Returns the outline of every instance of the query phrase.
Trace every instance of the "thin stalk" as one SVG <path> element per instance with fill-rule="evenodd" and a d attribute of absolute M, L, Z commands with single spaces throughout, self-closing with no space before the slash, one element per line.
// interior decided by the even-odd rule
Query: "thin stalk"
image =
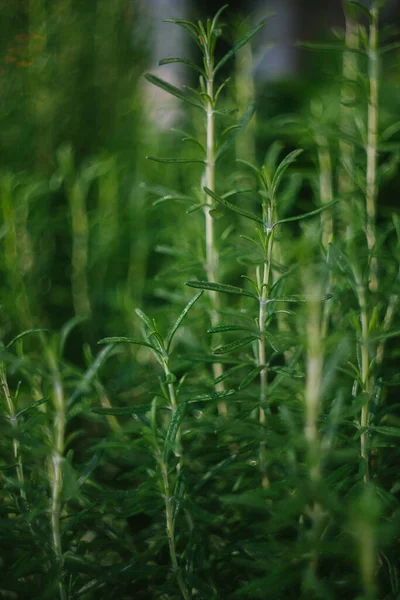
<path fill-rule="evenodd" d="M 162 456 L 162 454 L 158 449 L 158 460 L 162 477 L 164 491 L 166 522 L 166 530 L 168 539 L 170 555 L 172 564 L 182 596 L 186 600 L 190 600 L 190 594 L 182 576 L 177 557 L 175 538 L 175 530 L 173 510 L 173 494 L 171 493 L 168 472 L 168 467 Z"/>
<path fill-rule="evenodd" d="M 367 136 L 366 152 L 367 158 L 366 183 L 366 234 L 368 249 L 370 253 L 370 278 L 369 287 L 372 292 L 376 292 L 378 286 L 377 261 L 376 256 L 372 256 L 376 242 L 376 209 L 378 193 L 377 172 L 378 144 L 379 92 L 379 61 L 378 42 L 379 38 L 378 33 L 379 13 L 378 2 L 374 1 L 370 10 L 371 18 L 369 33 L 368 55 L 369 63 L 369 90 L 368 113 Z"/>
<path fill-rule="evenodd" d="M 322 206 L 332 202 L 333 198 L 332 173 L 332 164 L 328 141 L 325 136 L 317 135 L 316 138 L 318 157 L 319 167 L 319 182 L 320 200 Z M 326 249 L 333 240 L 333 219 L 332 210 L 327 209 L 321 213 L 322 231 L 322 244 Z"/>
<path fill-rule="evenodd" d="M 357 283 L 358 296 L 361 315 L 361 373 L 363 389 L 367 394 L 371 394 L 371 381 L 369 371 L 369 365 L 370 361 L 369 354 L 369 323 L 367 307 L 366 292 L 365 287 L 358 278 Z M 367 431 L 363 431 L 360 438 L 361 450 L 361 455 L 365 462 L 364 482 L 368 484 L 369 478 L 369 454 L 367 446 Z M 366 428 L 368 424 L 369 400 L 362 406 L 360 424 L 361 428 Z"/>
<path fill-rule="evenodd" d="M 332 161 L 328 141 L 324 136 L 318 135 L 316 138 L 319 167 L 319 189 L 321 205 L 325 205 L 333 201 L 333 184 Z M 321 213 L 322 236 L 322 243 L 327 252 L 327 262 L 329 262 L 329 244 L 333 241 L 334 233 L 334 225 L 333 216 L 331 210 L 326 210 Z M 331 310 L 331 303 L 326 302 L 324 306 L 323 316 L 321 328 L 321 334 L 324 339 L 327 332 Z M 331 269 L 328 269 L 328 279 L 326 289 L 326 294 L 330 293 L 332 285 Z"/>
<path fill-rule="evenodd" d="M 355 86 L 358 76 L 358 57 L 356 51 L 359 47 L 359 42 L 358 25 L 351 10 L 348 10 L 347 2 L 343 2 L 345 18 L 345 47 L 346 51 L 343 54 L 343 64 L 342 68 L 343 80 L 343 85 L 341 91 L 340 122 L 340 129 L 345 137 L 340 139 L 339 144 L 339 164 L 338 189 L 340 197 L 346 196 L 355 188 L 350 174 L 354 165 L 355 155 L 355 151 L 354 144 L 348 140 L 355 135 L 354 115 L 354 109 L 352 105 L 356 99 L 355 90 Z"/>
<path fill-rule="evenodd" d="M 264 407 L 267 401 L 268 389 L 268 368 L 266 364 L 265 333 L 265 323 L 267 315 L 267 303 L 269 292 L 269 285 L 271 270 L 272 253 L 274 238 L 274 229 L 268 229 L 271 224 L 267 224 L 267 231 L 270 231 L 265 240 L 266 248 L 266 258 L 262 268 L 262 278 L 259 282 L 260 295 L 259 298 L 259 309 L 258 326 L 259 330 L 258 351 L 258 366 L 265 365 L 260 374 L 260 390 L 259 413 L 259 423 L 264 426 L 266 422 L 266 416 Z M 260 468 L 262 475 L 262 487 L 269 487 L 269 480 L 266 473 L 265 454 L 265 443 L 261 441 L 259 454 L 260 456 Z"/>
<path fill-rule="evenodd" d="M 175 451 L 175 455 L 178 459 L 177 468 L 177 473 L 179 473 L 183 465 L 182 451 L 181 444 L 181 430 L 179 426 L 176 436 Z M 177 400 L 176 396 L 175 387 L 172 382 L 167 384 L 167 387 L 170 405 L 172 412 L 172 419 L 175 414 L 177 409 Z M 166 377 L 171 375 L 167 364 L 164 368 Z"/>
<path fill-rule="evenodd" d="M 310 478 L 313 483 L 320 479 L 319 449 L 318 420 L 320 410 L 322 373 L 323 365 L 323 354 L 321 328 L 321 304 L 320 300 L 321 294 L 316 294 L 317 301 L 310 302 L 307 327 L 307 340 L 308 344 L 307 357 L 307 366 L 305 400 L 305 424 L 304 433 L 308 446 L 310 474 Z"/>
<path fill-rule="evenodd" d="M 53 448 L 52 457 L 51 498 L 51 505 L 50 509 L 51 517 L 51 523 L 54 552 L 61 572 L 63 564 L 63 555 L 60 525 L 61 510 L 62 498 L 61 499 L 63 478 L 62 471 L 62 466 L 65 443 L 66 409 L 63 385 L 61 375 L 59 371 L 55 356 L 49 350 L 49 362 L 52 375 L 53 399 L 54 407 L 55 411 Z M 60 576 L 59 587 L 59 592 L 60 600 L 67 600 L 67 595 L 65 587 Z"/>
<path fill-rule="evenodd" d="M 0 387 L 7 406 L 9 419 L 14 433 L 16 435 L 18 428 L 18 421 L 12 396 L 11 396 L 7 381 L 4 362 L 0 362 Z M 17 478 L 20 488 L 20 496 L 25 503 L 27 499 L 25 488 L 23 465 L 20 450 L 20 443 L 15 435 L 13 437 L 13 451 L 16 464 L 16 472 Z"/>
<path fill-rule="evenodd" d="M 214 62 L 211 54 L 206 48 L 205 62 L 207 78 L 206 85 L 208 100 L 206 107 L 206 153 L 205 184 L 211 191 L 215 191 L 215 119 L 214 106 L 215 102 L 214 93 Z M 206 199 L 207 205 L 204 209 L 205 221 L 206 253 L 206 271 L 208 281 L 215 282 L 218 269 L 218 252 L 216 247 L 215 238 L 214 221 L 210 212 L 212 209 L 212 200 L 208 195 Z M 219 318 L 218 314 L 219 306 L 219 299 L 218 294 L 211 294 L 211 323 L 214 328 L 218 324 Z M 223 368 L 221 363 L 213 363 L 213 370 L 214 380 L 223 374 Z M 219 402 L 218 406 L 219 414 L 223 415 L 227 415 L 227 407 L 225 402 Z M 224 386 L 223 381 L 216 385 L 216 391 L 224 391 Z"/>
<path fill-rule="evenodd" d="M 305 400 L 305 411 L 304 434 L 307 445 L 309 476 L 312 489 L 317 485 L 321 478 L 321 443 L 318 428 L 318 421 L 321 408 L 321 396 L 323 369 L 323 325 L 324 316 L 321 310 L 321 293 L 319 286 L 315 291 L 315 300 L 310 302 L 308 307 L 307 328 L 307 358 Z M 319 559 L 318 545 L 326 525 L 326 513 L 323 507 L 318 501 L 314 501 L 308 508 L 307 513 L 311 522 L 310 538 L 311 546 L 309 570 L 307 579 L 310 586 L 314 587 L 313 583 L 316 579 Z"/>
<path fill-rule="evenodd" d="M 166 520 L 166 528 L 169 546 L 171 561 L 173 569 L 176 574 L 178 584 L 184 599 L 188 600 L 190 595 L 182 576 L 177 557 L 175 539 L 175 526 L 173 510 L 173 505 L 174 497 L 171 492 L 168 471 L 168 465 L 164 457 L 157 444 L 157 459 L 159 464 L 162 477 L 164 492 Z M 172 382 L 167 384 L 168 394 L 173 417 L 177 409 L 177 403 L 175 387 Z M 178 475 L 182 467 L 181 444 L 180 427 L 176 435 L 175 454 L 178 456 L 177 473 Z M 166 377 L 171 375 L 168 364 L 168 360 L 165 360 L 163 366 Z"/>

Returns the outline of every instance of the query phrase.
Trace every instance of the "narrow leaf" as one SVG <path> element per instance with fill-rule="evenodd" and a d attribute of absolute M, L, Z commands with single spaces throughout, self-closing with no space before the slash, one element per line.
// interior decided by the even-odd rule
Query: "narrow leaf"
<path fill-rule="evenodd" d="M 166 349 L 168 353 L 173 338 L 177 330 L 181 324 L 184 318 L 191 308 L 197 301 L 201 297 L 204 291 L 202 290 L 196 294 L 188 303 L 179 316 L 169 333 L 166 342 Z"/>
<path fill-rule="evenodd" d="M 39 328 L 35 328 L 33 329 L 29 329 L 21 333 L 15 337 L 11 340 L 6 347 L 6 351 L 7 350 L 18 340 L 24 337 L 33 333 L 42 332 L 46 332 L 50 331 L 47 329 Z"/>
<path fill-rule="evenodd" d="M 186 403 L 181 403 L 183 404 L 179 404 L 169 424 L 166 435 L 164 445 L 164 460 L 167 461 L 170 452 L 174 446 L 177 434 L 185 413 L 186 411 Z"/>
<path fill-rule="evenodd" d="M 221 145 L 218 150 L 215 158 L 216 162 L 220 159 L 223 154 L 230 148 L 238 136 L 241 131 L 244 130 L 251 120 L 255 113 L 256 107 L 255 103 L 251 103 L 247 108 L 244 113 L 237 125 L 231 126 L 230 131 L 225 130 L 222 135 L 226 136 L 224 141 Z"/>
<path fill-rule="evenodd" d="M 259 365 L 250 371 L 246 376 L 240 383 L 238 388 L 240 391 L 244 389 L 265 369 L 265 365 Z"/>
<path fill-rule="evenodd" d="M 221 16 L 222 12 L 226 10 L 227 9 L 229 5 L 227 4 L 225 4 L 218 10 L 214 17 L 212 22 L 211 27 L 210 33 L 214 33 L 214 32 L 220 16 Z"/>
<path fill-rule="evenodd" d="M 159 61 L 159 66 L 163 66 L 163 65 L 175 63 L 180 63 L 185 65 L 197 71 L 204 77 L 206 77 L 206 74 L 204 70 L 200 67 L 194 63 L 188 60 L 177 57 L 173 57 L 169 58 L 166 58 Z"/>
<path fill-rule="evenodd" d="M 237 213 L 246 218 L 250 219 L 259 223 L 263 224 L 263 219 L 257 215 L 255 215 L 232 204 L 226 200 L 222 198 L 209 189 L 210 188 L 205 187 L 204 189 L 207 194 L 220 204 L 229 209 Z"/>
<path fill-rule="evenodd" d="M 230 331 L 246 331 L 250 332 L 251 330 L 250 328 L 246 328 L 242 326 L 232 325 L 218 325 L 220 326 L 213 327 L 207 330 L 207 333 L 220 333 Z"/>
<path fill-rule="evenodd" d="M 194 397 L 189 400 L 188 403 L 195 403 L 205 401 L 215 400 L 219 400 L 220 398 L 224 398 L 232 395 L 236 392 L 235 391 L 234 389 L 228 389 L 230 390 L 226 390 L 219 392 L 213 392 L 205 394 L 201 394 Z"/>
<path fill-rule="evenodd" d="M 48 398 L 43 398 L 30 404 L 26 407 L 20 411 L 16 414 L 16 418 L 17 418 L 26 412 L 33 408 L 35 408 L 48 401 Z"/>
<path fill-rule="evenodd" d="M 203 159 L 179 158 L 163 158 L 150 156 L 146 156 L 147 159 L 155 162 L 173 164 L 181 164 L 198 163 L 205 164 L 205 161 Z"/>
<path fill-rule="evenodd" d="M 272 348 L 275 352 L 279 353 L 282 351 L 280 345 L 277 340 L 275 336 L 273 336 L 270 332 L 266 331 L 264 331 L 264 336 L 269 343 Z"/>
<path fill-rule="evenodd" d="M 213 381 L 213 385 L 217 385 L 217 384 L 231 376 L 236 371 L 240 370 L 249 365 L 250 364 L 244 362 L 227 369 L 218 377 Z"/>
<path fill-rule="evenodd" d="M 254 336 L 247 336 L 241 339 L 219 347 L 213 350 L 213 354 L 217 355 L 230 353 L 249 344 L 259 338 L 253 335 Z"/>
<path fill-rule="evenodd" d="M 88 386 L 96 376 L 99 370 L 107 358 L 110 353 L 113 349 L 113 343 L 112 343 L 101 350 L 85 373 L 83 377 L 80 381 L 75 391 L 71 395 L 68 399 L 67 404 L 69 409 L 73 404 L 79 397 L 87 388 Z M 104 339 L 97 343 L 107 343 Z"/>
<path fill-rule="evenodd" d="M 109 338 L 104 338 L 99 341 L 98 344 L 107 344 L 126 343 L 144 346 L 151 349 L 156 353 L 160 354 L 159 350 L 152 345 L 146 342 L 126 337 L 107 337 Z"/>
<path fill-rule="evenodd" d="M 295 295 L 281 296 L 283 297 L 273 298 L 266 301 L 267 303 L 278 302 L 301 303 L 316 301 L 315 297 L 306 295 L 301 295 L 293 294 Z M 332 298 L 332 295 L 328 294 L 318 298 L 318 301 L 324 301 Z"/>
<path fill-rule="evenodd" d="M 218 473 L 226 467 L 233 463 L 236 459 L 238 455 L 234 454 L 219 462 L 219 463 L 206 472 L 204 476 L 200 480 L 197 484 L 195 484 L 193 488 L 193 492 L 197 492 L 206 482 L 214 477 Z"/>
<path fill-rule="evenodd" d="M 302 149 L 298 149 L 289 153 L 281 162 L 277 168 L 272 181 L 273 194 L 275 195 L 278 187 L 282 179 L 284 174 L 287 169 L 297 158 L 303 151 Z"/>
<path fill-rule="evenodd" d="M 200 49 L 203 52 L 203 48 L 200 42 L 199 37 L 199 31 L 196 25 L 189 21 L 181 19 L 165 19 L 164 22 L 169 23 L 175 24 L 183 28 L 192 38 Z"/>
<path fill-rule="evenodd" d="M 135 405 L 137 406 L 117 407 L 95 407 L 90 410 L 97 414 L 119 416 L 137 414 L 145 414 L 151 410 L 151 405 Z"/>
<path fill-rule="evenodd" d="M 361 12 L 365 15 L 366 15 L 370 22 L 371 20 L 372 22 L 372 17 L 371 13 L 365 6 L 358 2 L 354 0 L 349 0 L 348 4 Z"/>
<path fill-rule="evenodd" d="M 184 284 L 190 287 L 206 290 L 237 295 L 246 296 L 257 299 L 257 297 L 251 293 L 243 289 L 238 287 L 225 284 L 209 282 L 207 281 L 189 281 Z"/>
<path fill-rule="evenodd" d="M 203 106 L 195 101 L 191 98 L 184 92 L 178 88 L 163 80 L 152 74 L 144 74 L 145 78 L 151 83 L 156 86 L 170 94 L 184 101 L 189 104 L 198 108 L 203 108 Z"/>
<path fill-rule="evenodd" d="M 265 23 L 260 23 L 257 27 L 241 38 L 221 60 L 217 64 L 214 69 L 214 76 L 222 66 L 231 58 L 246 44 L 265 26 Z"/>
<path fill-rule="evenodd" d="M 69 320 L 62 328 L 60 333 L 59 350 L 59 355 L 62 356 L 64 349 L 66 341 L 69 335 L 74 328 L 87 320 L 87 317 L 77 316 Z"/>
<path fill-rule="evenodd" d="M 270 370 L 282 375 L 285 375 L 291 377 L 300 379 L 305 377 L 304 373 L 301 372 L 295 369 L 288 367 L 271 367 Z"/>
<path fill-rule="evenodd" d="M 330 202 L 319 208 L 309 212 L 299 215 L 279 220 L 278 221 L 274 223 L 272 227 L 276 227 L 278 225 L 283 223 L 296 221 L 313 216 L 320 213 L 325 210 L 329 209 L 330 208 L 338 203 L 338 200 L 333 200 L 335 201 Z"/>
<path fill-rule="evenodd" d="M 400 437 L 400 427 L 382 426 L 372 426 L 374 427 L 369 427 L 368 429 L 376 432 L 381 434 L 382 435 L 389 436 Z"/>

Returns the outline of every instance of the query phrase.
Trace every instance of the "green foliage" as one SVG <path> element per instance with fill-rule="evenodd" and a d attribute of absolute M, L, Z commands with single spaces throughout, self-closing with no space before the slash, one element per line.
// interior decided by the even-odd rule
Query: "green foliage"
<path fill-rule="evenodd" d="M 347 28 L 335 43 L 324 42 L 327 64 L 332 51 L 334 78 L 321 76 L 316 86 L 299 92 L 297 114 L 259 120 L 263 107 L 253 97 L 244 105 L 242 60 L 264 23 L 246 31 L 224 26 L 226 5 L 206 21 L 168 20 L 185 31 L 200 57 L 162 59 L 159 65 L 182 64 L 199 79 L 182 88 L 150 73 L 145 80 L 180 103 L 180 118 L 168 140 L 137 81 L 144 68 L 145 47 L 138 31 L 132 45 L 132 25 L 140 16 L 136 3 L 98 1 L 88 4 L 31 2 L 15 20 L 4 6 L 3 43 L 7 73 L 1 93 L 3 164 L 0 180 L 1 237 L 0 344 L 0 597 L 17 599 L 131 598 L 144 599 L 394 599 L 399 597 L 399 376 L 397 340 L 399 333 L 400 216 L 394 199 L 398 195 L 399 127 L 396 116 L 399 82 L 389 57 L 399 44 L 384 30 L 378 33 L 380 3 L 343 2 Z"/>

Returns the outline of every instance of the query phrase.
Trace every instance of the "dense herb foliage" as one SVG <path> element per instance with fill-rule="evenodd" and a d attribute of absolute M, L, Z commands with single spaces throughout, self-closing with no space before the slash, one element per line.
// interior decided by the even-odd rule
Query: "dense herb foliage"
<path fill-rule="evenodd" d="M 166 57 L 160 64 L 183 63 L 190 85 L 178 87 L 154 74 L 145 75 L 148 84 L 169 95 L 179 108 L 179 126 L 166 136 L 155 112 L 146 111 L 140 31 L 133 42 L 136 62 L 130 56 L 137 4 L 120 1 L 88 4 L 34 2 L 15 21 L 6 14 L 14 38 L 2 48 L 6 67 L 1 95 L 3 134 L 0 146 L 10 147 L 0 175 L 1 230 L 0 467 L 0 597 L 21 600 L 116 598 L 131 599 L 333 599 L 394 600 L 400 597 L 399 435 L 398 304 L 400 261 L 400 218 L 394 199 L 398 190 L 399 136 L 396 101 L 400 88 L 392 57 L 399 47 L 391 31 L 380 30 L 380 1 L 371 0 L 369 8 L 351 0 L 343 2 L 346 27 L 337 40 L 311 49 L 333 53 L 335 73 L 316 90 L 305 89 L 296 114 L 278 114 L 263 125 L 250 72 L 251 42 L 268 22 L 234 35 L 224 21 L 229 12 L 225 6 L 207 21 L 170 20 L 171 29 L 182 27 L 196 50 L 195 58 Z M 221 52 L 221 38 L 231 44 Z"/>

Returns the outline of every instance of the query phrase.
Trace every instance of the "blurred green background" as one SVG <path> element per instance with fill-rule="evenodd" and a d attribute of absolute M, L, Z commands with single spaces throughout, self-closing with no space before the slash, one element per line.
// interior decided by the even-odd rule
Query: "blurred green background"
<path fill-rule="evenodd" d="M 201 227 L 201 214 L 188 215 L 177 202 L 152 207 L 154 198 L 143 185 L 159 184 L 183 191 L 200 184 L 201 172 L 197 166 L 162 165 L 145 160 L 147 155 L 178 156 L 184 151 L 179 135 L 169 132 L 170 126 L 185 126 L 201 132 L 203 124 L 170 99 L 162 97 L 145 82 L 142 74 L 148 69 L 179 84 L 197 84 L 189 72 L 156 66 L 164 51 L 189 56 L 194 50 L 173 25 L 160 23 L 162 18 L 172 16 L 202 17 L 217 10 L 223 3 L 156 2 L 83 0 L 29 0 L 0 3 L 0 110 L 1 126 L 0 147 L 1 235 L 0 338 L 5 339 L 33 326 L 58 328 L 74 315 L 87 319 L 71 351 L 76 355 L 83 339 L 93 344 L 104 335 L 130 334 L 135 327 L 132 315 L 135 306 L 159 306 L 166 302 L 159 276 L 173 263 L 168 250 L 157 251 L 158 246 L 194 244 Z M 328 107 L 341 57 L 324 53 L 307 53 L 293 48 L 294 40 L 329 36 L 329 26 L 343 21 L 340 1 L 323 8 L 310 1 L 231 3 L 224 19 L 231 26 L 223 32 L 219 53 L 224 51 L 247 26 L 275 10 L 259 40 L 229 66 L 234 75 L 226 99 L 227 106 L 238 105 L 241 115 L 256 95 L 258 114 L 248 133 L 241 137 L 217 176 L 223 182 L 231 171 L 235 156 L 261 161 L 272 140 L 280 136 L 290 149 L 305 141 L 292 138 L 283 124 L 273 127 L 271 119 L 287 112 L 306 115 L 312 97 L 327 103 L 322 112 L 324 120 L 334 122 L 336 112 Z M 389 93 L 386 104 L 395 106 L 399 97 L 398 78 L 392 68 Z M 388 3 L 388 17 L 396 15 L 396 3 Z M 279 45 L 270 55 L 269 46 L 275 37 Z M 275 77 L 268 78 L 268 65 Z"/>

